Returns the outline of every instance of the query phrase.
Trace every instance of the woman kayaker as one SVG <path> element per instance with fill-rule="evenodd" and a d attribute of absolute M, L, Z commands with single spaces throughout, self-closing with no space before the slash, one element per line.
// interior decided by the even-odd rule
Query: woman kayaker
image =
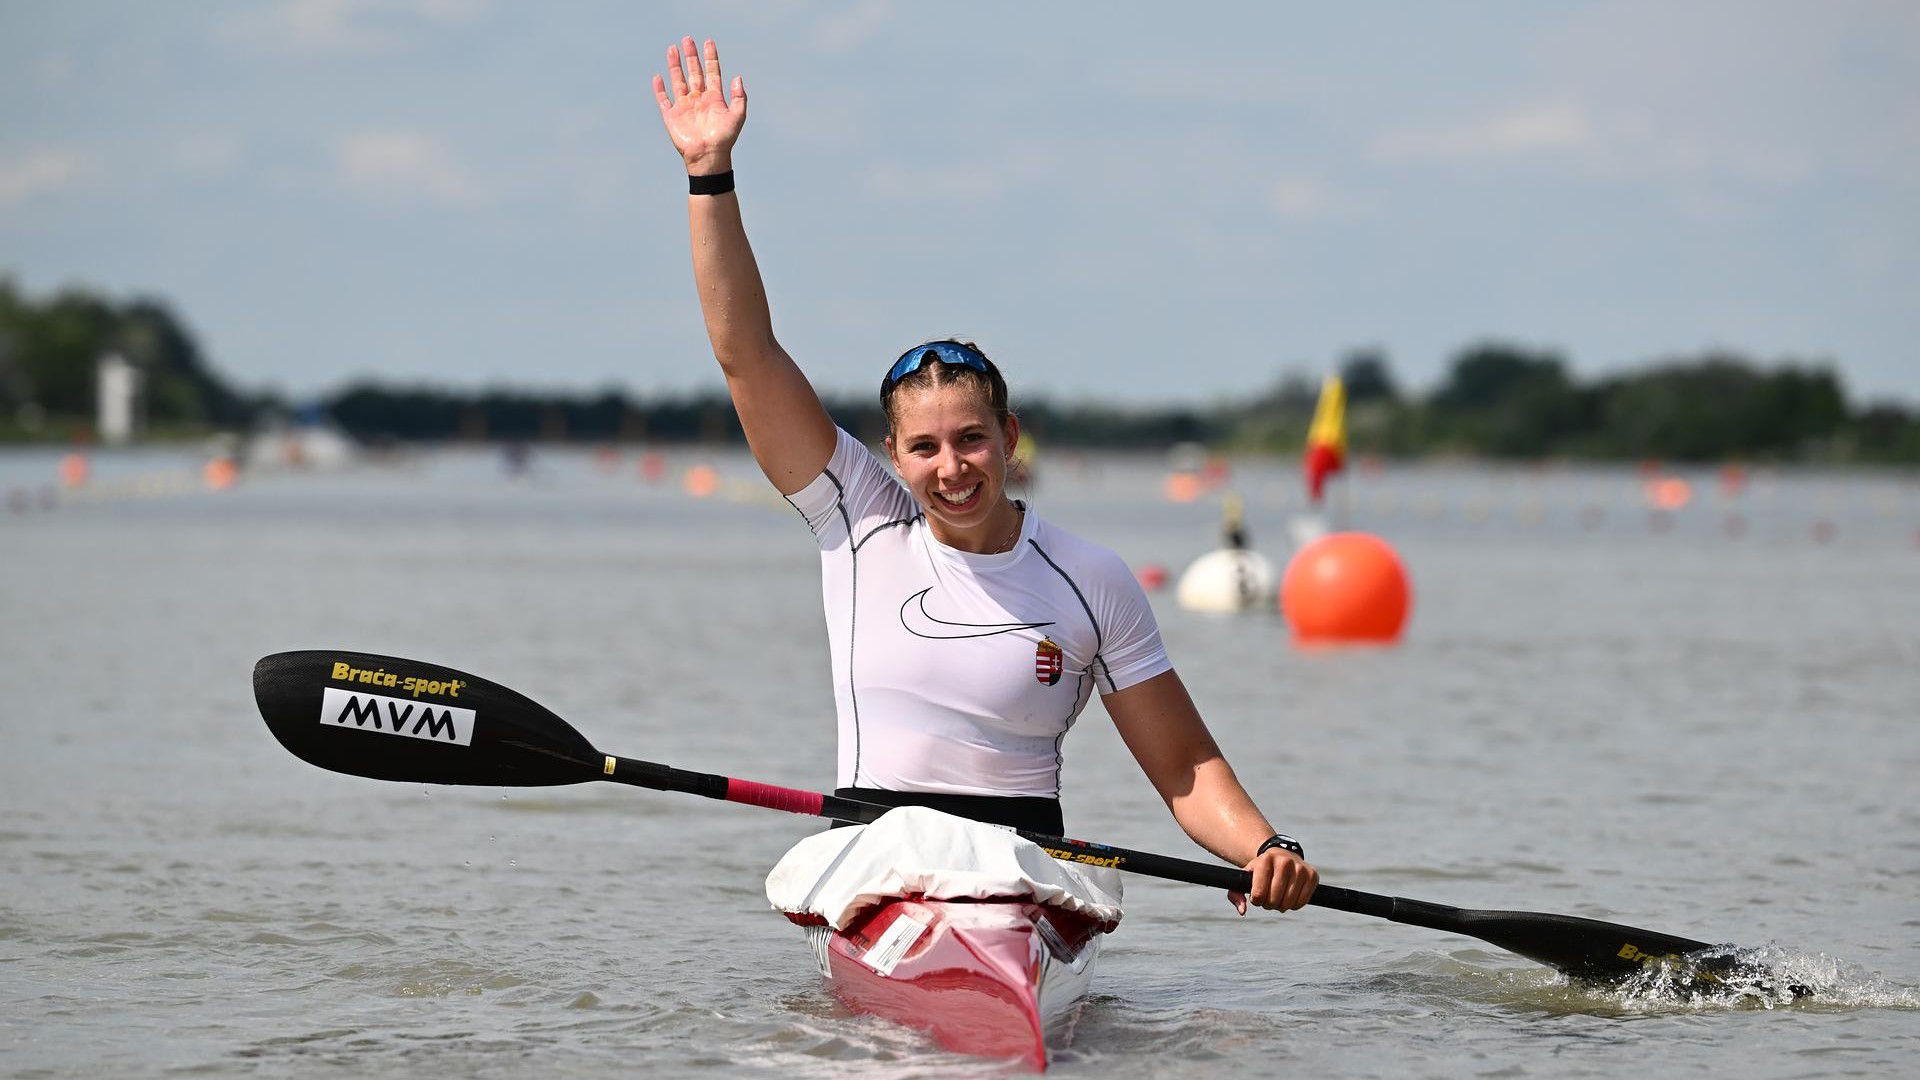
<path fill-rule="evenodd" d="M 663 122 L 688 171 L 693 269 L 708 334 L 753 454 L 769 480 L 804 516 L 820 542 L 840 734 L 838 794 L 871 802 L 927 805 L 962 816 L 1060 835 L 1060 741 L 1096 689 L 1125 743 L 1182 828 L 1203 848 L 1252 872 L 1253 892 L 1229 900 L 1287 911 L 1305 905 L 1318 879 L 1295 841 L 1275 831 L 1236 778 L 1167 658 L 1146 597 L 1119 556 L 1049 525 L 1005 492 L 1009 459 L 1021 436 L 1001 373 L 975 345 L 950 339 L 909 348 L 885 373 L 881 389 L 891 470 L 831 420 L 803 372 L 775 338 L 762 282 L 742 222 L 730 155 L 745 122 L 748 97 L 738 76 L 727 93 L 713 41 L 698 52 L 690 36 L 667 50 L 668 77 L 652 80 Z"/>

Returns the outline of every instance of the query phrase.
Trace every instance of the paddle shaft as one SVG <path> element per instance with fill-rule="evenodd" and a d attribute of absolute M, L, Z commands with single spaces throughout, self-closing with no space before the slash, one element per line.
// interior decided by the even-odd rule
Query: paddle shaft
<path fill-rule="evenodd" d="M 1312 905 L 1473 937 L 1554 967 L 1577 978 L 1616 979 L 1675 956 L 1710 948 L 1708 943 L 1596 920 L 1531 912 L 1466 909 L 1432 902 L 1372 893 L 1319 883 L 1308 903 Z M 654 789 L 687 792 L 709 798 L 861 824 L 871 823 L 893 808 L 804 790 L 673 768 L 650 762 L 605 755 L 600 778 Z M 1011 830 L 1061 861 L 1114 868 L 1143 875 L 1245 893 L 1252 891 L 1252 875 L 1246 870 L 1020 830 Z M 1714 983 L 1720 976 L 1713 970 L 1701 970 L 1694 978 Z M 1713 966 L 1724 971 L 1730 966 L 1724 959 Z"/>
<path fill-rule="evenodd" d="M 718 800 L 869 825 L 892 808 L 825 794 L 679 769 L 642 760 L 607 755 L 602 769 L 603 779 L 659 790 L 680 791 Z M 1011 830 L 1062 861 L 1109 867 L 1143 875 L 1245 893 L 1252 891 L 1252 876 L 1247 870 L 1020 830 Z M 1320 884 L 1309 902 L 1318 906 L 1445 929 L 1452 926 L 1424 919 L 1444 919 L 1447 907 Z"/>

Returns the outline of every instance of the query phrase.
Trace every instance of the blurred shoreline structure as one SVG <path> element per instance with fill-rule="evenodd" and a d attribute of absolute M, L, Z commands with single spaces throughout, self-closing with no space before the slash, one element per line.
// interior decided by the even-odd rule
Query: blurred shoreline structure
<path fill-rule="evenodd" d="M 0 277 L 0 443 L 86 443 L 135 437 L 164 443 L 229 431 L 283 446 L 289 430 L 329 432 L 322 456 L 340 454 L 346 441 L 375 447 L 445 442 L 740 445 L 744 440 L 724 391 L 644 398 L 616 388 L 585 392 L 455 388 L 391 380 L 362 380 L 295 407 L 273 392 L 238 390 L 204 359 L 191 333 L 166 303 L 150 299 L 116 302 L 87 289 L 71 288 L 35 302 Z M 1453 356 L 1441 384 L 1423 395 L 1400 387 L 1382 350 L 1359 348 L 1327 367 L 1347 384 L 1351 449 L 1356 458 L 1804 463 L 1822 465 L 1920 465 L 1920 409 L 1900 402 L 1850 405 L 1833 363 L 1784 360 L 1769 364 L 1730 351 L 1678 356 L 1583 381 L 1558 352 L 1490 340 L 1466 345 Z M 1300 365 L 1278 364 L 1234 400 L 1130 406 L 1015 397 L 1023 425 L 1051 446 L 1151 451 L 1191 442 L 1241 454 L 1295 454 L 1311 423 L 1319 378 Z M 875 401 L 827 395 L 824 401 L 838 423 L 870 442 L 883 436 L 883 418 Z M 108 383 L 124 391 L 111 403 L 101 397 Z"/>

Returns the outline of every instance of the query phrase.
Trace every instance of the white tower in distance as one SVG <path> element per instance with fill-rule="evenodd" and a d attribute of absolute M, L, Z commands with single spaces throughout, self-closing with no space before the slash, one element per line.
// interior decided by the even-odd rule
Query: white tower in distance
<path fill-rule="evenodd" d="M 139 425 L 142 384 L 142 372 L 118 354 L 110 353 L 100 359 L 96 368 L 97 424 L 99 436 L 107 445 L 123 445 L 135 437 Z"/>

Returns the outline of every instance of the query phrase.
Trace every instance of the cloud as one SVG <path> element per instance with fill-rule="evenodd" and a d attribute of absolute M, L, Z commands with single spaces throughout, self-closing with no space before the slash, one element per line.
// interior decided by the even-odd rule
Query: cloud
<path fill-rule="evenodd" d="M 243 145 L 239 139 L 229 134 L 207 132 L 183 136 L 174 142 L 169 156 L 177 171 L 188 176 L 209 177 L 230 174 L 240 166 L 243 155 Z"/>
<path fill-rule="evenodd" d="M 1011 147 L 992 163 L 945 161 L 936 163 L 887 161 L 876 163 L 866 174 L 865 189 L 876 198 L 968 205 L 990 202 L 1013 190 L 1044 183 L 1057 176 L 1055 155 L 1043 147 Z"/>
<path fill-rule="evenodd" d="M 33 66 L 33 77 L 38 86 L 46 90 L 64 91 L 76 85 L 76 66 L 71 56 L 60 51 L 41 56 Z"/>
<path fill-rule="evenodd" d="M 892 0 L 857 0 L 844 9 L 821 19 L 814 29 L 814 40 L 817 47 L 832 53 L 843 53 L 855 51 L 878 35 L 894 15 Z"/>
<path fill-rule="evenodd" d="M 468 209 L 491 201 L 492 195 L 444 145 L 429 136 L 416 132 L 392 130 L 357 133 L 336 141 L 333 155 L 339 176 L 350 191 L 384 201 L 423 202 Z"/>
<path fill-rule="evenodd" d="M 9 207 L 46 195 L 69 189 L 84 179 L 88 164 L 82 156 L 68 151 L 48 149 L 30 151 L 24 157 L 0 162 L 0 207 Z"/>
<path fill-rule="evenodd" d="M 1311 221 L 1342 220 L 1352 217 L 1357 209 L 1353 201 L 1319 181 L 1310 178 L 1293 176 L 1282 176 L 1273 180 L 1268 189 L 1268 204 L 1280 218 L 1292 221 Z"/>
<path fill-rule="evenodd" d="M 368 54 L 389 51 L 424 26 L 448 26 L 472 20 L 485 11 L 485 0 L 284 0 L 276 5 L 251 7 L 218 28 L 217 35 L 232 44 L 259 51 L 317 54 L 332 53 Z"/>
<path fill-rule="evenodd" d="M 1388 162 L 1430 161 L 1455 162 L 1534 155 L 1575 153 L 1595 147 L 1597 135 L 1585 109 L 1573 102 L 1552 100 L 1534 103 L 1477 120 L 1455 125 L 1406 128 L 1387 132 L 1374 141 L 1372 152 L 1376 159 Z"/>

